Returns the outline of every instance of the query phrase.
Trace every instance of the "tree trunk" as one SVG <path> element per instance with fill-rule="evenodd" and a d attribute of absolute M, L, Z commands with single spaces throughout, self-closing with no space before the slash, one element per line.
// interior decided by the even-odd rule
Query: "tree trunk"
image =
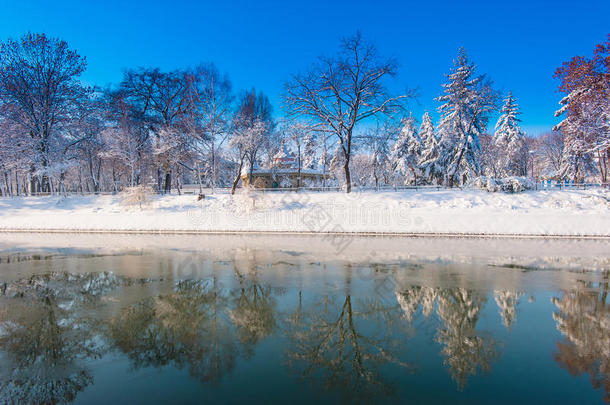
<path fill-rule="evenodd" d="M 5 188 L 5 192 L 6 196 L 12 196 L 12 194 L 10 190 L 9 180 L 9 176 L 7 171 L 4 171 Z"/>
<path fill-rule="evenodd" d="M 233 183 L 231 194 L 234 195 L 235 193 L 236 188 L 239 182 L 241 176 L 241 172 L 243 167 L 243 157 L 240 161 L 240 162 L 237 175 Z"/>
<path fill-rule="evenodd" d="M 130 167 L 130 187 L 132 187 L 134 186 L 135 174 L 135 168 L 134 164 L 131 164 Z"/>
<path fill-rule="evenodd" d="M 214 134 L 214 130 L 212 130 L 211 140 L 212 158 L 212 180 L 211 184 L 212 188 L 212 194 L 216 193 L 215 192 L 216 180 L 216 156 L 215 149 Z"/>
<path fill-rule="evenodd" d="M 67 196 L 67 190 L 65 184 L 65 173 L 63 170 L 60 175 L 61 187 L 60 192 L 63 192 L 64 196 Z"/>
<path fill-rule="evenodd" d="M 202 186 L 201 173 L 199 163 L 197 163 L 196 168 L 197 172 L 197 176 L 199 188 L 199 194 L 203 194 Z M 212 191 L 214 191 L 214 187 L 212 184 Z"/>
<path fill-rule="evenodd" d="M 181 195 L 181 184 L 180 180 L 181 176 L 180 173 L 176 173 L 175 180 L 175 185 L 178 195 Z"/>
<path fill-rule="evenodd" d="M 251 155 L 249 161 L 249 176 L 250 182 L 252 182 L 254 166 L 255 162 L 255 157 Z"/>
<path fill-rule="evenodd" d="M 601 150 L 598 150 L 598 161 L 600 173 L 601 181 L 602 185 L 606 183 L 607 181 L 607 164 L 606 160 L 605 155 Z"/>
<path fill-rule="evenodd" d="M 102 160 L 100 157 L 98 160 L 97 172 L 95 182 L 96 180 L 96 192 L 100 192 L 101 190 L 101 183 L 102 185 L 101 178 Z"/>
<path fill-rule="evenodd" d="M 451 175 L 448 180 L 448 184 L 450 188 L 453 188 L 455 180 L 456 175 L 459 171 L 460 164 L 466 149 L 466 145 L 464 144 L 461 149 L 457 160 L 454 166 L 454 171 Z"/>
<path fill-rule="evenodd" d="M 166 172 L 165 178 L 164 193 L 168 193 L 167 194 L 171 193 L 171 188 L 172 174 L 171 170 L 170 170 Z"/>
<path fill-rule="evenodd" d="M 157 170 L 157 191 L 160 195 L 162 192 L 162 178 L 161 167 L 158 167 Z"/>
<path fill-rule="evenodd" d="M 298 160 L 297 165 L 298 163 L 297 172 L 297 189 L 301 187 L 302 182 L 301 173 L 301 154 L 300 143 L 297 143 L 297 158 Z"/>
<path fill-rule="evenodd" d="M 344 165 L 344 168 L 346 180 L 346 193 L 350 193 L 351 191 L 351 178 L 349 164 L 349 159 L 350 158 L 346 157 Z"/>
<path fill-rule="evenodd" d="M 41 189 L 40 191 L 44 192 L 48 192 L 50 193 L 51 191 L 49 178 L 46 172 L 43 172 L 42 177 L 41 185 Z"/>
<path fill-rule="evenodd" d="M 610 165 L 610 148 L 606 148 L 606 187 L 610 188 L 610 182 L 608 178 L 608 165 Z"/>

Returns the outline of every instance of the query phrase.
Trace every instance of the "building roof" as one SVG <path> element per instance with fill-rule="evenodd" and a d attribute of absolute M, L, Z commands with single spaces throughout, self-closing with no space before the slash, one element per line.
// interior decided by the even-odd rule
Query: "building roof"
<path fill-rule="evenodd" d="M 274 155 L 273 160 L 273 165 L 285 167 L 288 166 L 292 167 L 296 167 L 297 160 L 294 154 L 287 148 L 286 144 L 282 140 L 282 144 L 278 152 Z"/>

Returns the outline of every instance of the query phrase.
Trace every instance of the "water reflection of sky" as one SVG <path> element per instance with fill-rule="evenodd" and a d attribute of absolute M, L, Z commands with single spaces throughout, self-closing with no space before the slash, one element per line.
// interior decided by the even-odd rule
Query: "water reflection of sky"
<path fill-rule="evenodd" d="M 270 252 L 256 249 L 233 250 L 228 247 L 214 251 L 150 250 L 107 253 L 45 249 L 10 251 L 10 260 L 0 261 L 0 396 L 10 402 L 99 402 L 135 400 L 139 402 L 351 402 L 389 402 L 440 403 L 451 402 L 538 403 L 600 403 L 608 400 L 610 365 L 610 318 L 607 271 L 567 271 L 556 268 L 557 259 L 546 255 L 554 270 L 490 266 L 487 260 L 427 260 L 399 257 L 373 262 L 321 259 L 311 251 Z"/>

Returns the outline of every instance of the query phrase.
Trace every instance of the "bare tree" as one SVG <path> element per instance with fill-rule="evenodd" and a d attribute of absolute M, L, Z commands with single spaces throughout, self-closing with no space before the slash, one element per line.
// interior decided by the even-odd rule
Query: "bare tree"
<path fill-rule="evenodd" d="M 125 93 L 127 101 L 139 110 L 139 114 L 148 130 L 154 134 L 154 141 L 152 147 L 157 174 L 158 191 L 171 192 L 172 172 L 181 162 L 189 140 L 192 140 L 185 127 L 185 118 L 190 108 L 190 100 L 187 93 L 188 81 L 184 71 L 163 72 L 156 68 L 152 69 L 138 68 L 140 69 L 126 71 L 119 90 Z"/>
<path fill-rule="evenodd" d="M 347 193 L 351 191 L 350 163 L 353 147 L 353 135 L 356 125 L 362 121 L 380 114 L 390 115 L 402 111 L 403 101 L 409 95 L 390 96 L 383 82 L 385 78 L 395 76 L 397 72 L 397 62 L 392 58 L 383 58 L 378 55 L 377 48 L 364 40 L 359 32 L 353 36 L 343 39 L 338 53 L 331 57 L 321 57 L 315 65 L 307 72 L 295 75 L 285 86 L 284 102 L 287 113 L 292 117 L 311 117 L 338 137 L 341 150 L 344 156 L 343 164 Z"/>
<path fill-rule="evenodd" d="M 241 94 L 239 106 L 233 120 L 233 132 L 230 144 L 237 150 L 238 170 L 232 189 L 232 193 L 234 193 L 240 178 L 244 163 L 247 159 L 249 165 L 248 172 L 251 180 L 258 157 L 259 153 L 265 144 L 266 139 L 271 132 L 273 127 L 272 115 L 272 108 L 268 98 L 261 92 L 257 93 L 254 88 Z"/>
<path fill-rule="evenodd" d="M 537 151 L 542 158 L 544 169 L 548 174 L 555 175 L 559 174 L 563 164 L 564 150 L 565 146 L 564 142 L 564 138 L 561 132 L 557 131 L 553 131 L 542 135 L 538 140 Z"/>
<path fill-rule="evenodd" d="M 111 161 L 113 166 L 113 183 L 115 179 L 114 167 L 117 163 L 124 166 L 129 173 L 129 179 L 128 186 L 133 187 L 141 183 L 143 169 L 146 165 L 150 150 L 150 139 L 148 127 L 144 124 L 139 108 L 127 102 L 125 93 L 120 91 L 106 91 L 106 120 L 113 123 L 102 132 L 105 147 L 101 154 L 103 158 Z M 117 183 L 112 186 L 117 191 Z"/>
<path fill-rule="evenodd" d="M 37 182 L 33 181 L 31 187 L 43 192 L 51 192 L 51 187 L 47 173 L 53 158 L 53 143 L 59 135 L 61 127 L 69 121 L 74 110 L 87 91 L 76 79 L 86 68 L 86 60 L 75 51 L 68 48 L 68 44 L 64 41 L 41 34 L 28 33 L 17 40 L 11 39 L 0 43 L 0 109 L 8 118 L 22 127 L 35 141 L 36 160 L 31 170 L 34 174 L 38 168 L 41 175 Z"/>
<path fill-rule="evenodd" d="M 0 171 L 2 172 L 4 183 L 4 188 L 0 193 L 7 196 L 27 194 L 27 179 L 23 178 L 28 176 L 26 168 L 30 167 L 34 161 L 31 152 L 35 147 L 35 141 L 25 132 L 21 126 L 0 116 Z M 24 179 L 20 183 L 20 178 Z"/>
<path fill-rule="evenodd" d="M 379 190 L 379 181 L 381 177 L 382 183 L 387 183 L 387 179 L 389 176 L 390 160 L 390 142 L 397 138 L 397 133 L 401 130 L 391 123 L 386 123 L 382 126 L 378 125 L 374 128 L 368 131 L 365 137 L 365 141 L 371 153 L 370 158 L 370 164 L 371 174 L 374 180 L 376 190 Z"/>
<path fill-rule="evenodd" d="M 303 154 L 305 151 L 305 147 L 309 139 L 311 132 L 306 125 L 300 122 L 294 122 L 285 127 L 286 134 L 286 138 L 291 141 L 296 150 L 297 168 L 297 188 L 303 186 L 301 171 L 303 167 Z"/>
<path fill-rule="evenodd" d="M 234 194 L 240 179 L 244 164 L 248 160 L 250 161 L 249 178 L 252 179 L 253 167 L 256 155 L 263 142 L 264 136 L 268 131 L 267 126 L 262 120 L 256 119 L 252 124 L 247 126 L 242 124 L 237 125 L 230 141 L 230 145 L 235 149 L 236 157 L 237 163 L 238 161 L 236 176 L 233 184 L 231 193 Z"/>
<path fill-rule="evenodd" d="M 210 161 L 207 166 L 210 177 L 210 183 L 213 193 L 216 185 L 219 150 L 227 139 L 229 134 L 230 115 L 233 99 L 232 86 L 227 74 L 221 74 L 214 64 L 210 63 L 196 67 L 188 76 L 190 85 L 189 92 L 193 100 L 192 104 L 194 117 L 202 131 L 194 131 L 199 141 L 205 149 L 204 154 L 208 156 Z"/>

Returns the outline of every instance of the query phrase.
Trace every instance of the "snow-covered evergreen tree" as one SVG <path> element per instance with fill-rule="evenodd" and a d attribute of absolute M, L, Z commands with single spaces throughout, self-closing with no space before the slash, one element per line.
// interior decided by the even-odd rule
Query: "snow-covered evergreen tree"
<path fill-rule="evenodd" d="M 414 184 L 417 184 L 417 179 L 418 165 L 421 153 L 422 143 L 415 126 L 415 121 L 411 116 L 403 120 L 403 127 L 396 141 L 392 147 L 390 155 L 390 160 L 394 175 L 407 177 L 409 173 L 412 174 Z"/>
<path fill-rule="evenodd" d="M 436 134 L 432 120 L 429 113 L 425 112 L 422 118 L 422 122 L 420 126 L 419 133 L 422 143 L 422 150 L 419 165 L 423 178 L 430 182 L 440 182 L 443 176 L 442 169 L 438 160 L 440 153 L 440 144 Z"/>
<path fill-rule="evenodd" d="M 484 131 L 487 125 L 489 115 L 496 107 L 497 95 L 484 75 L 476 75 L 476 66 L 469 59 L 464 49 L 461 48 L 454 62 L 454 66 L 448 77 L 448 81 L 443 85 L 444 93 L 436 99 L 443 104 L 438 108 L 441 115 L 439 126 L 439 132 L 441 136 L 441 151 L 438 161 L 445 168 L 447 184 L 452 187 L 456 181 L 465 180 L 467 176 L 479 176 L 480 168 L 477 158 L 477 153 L 480 148 L 479 137 Z"/>
<path fill-rule="evenodd" d="M 586 89 L 578 89 L 572 91 L 569 95 L 563 98 L 560 102 L 562 106 L 554 115 L 559 116 L 565 113 L 565 118 L 553 129 L 562 132 L 564 143 L 563 154 L 558 175 L 562 178 L 567 178 L 571 179 L 575 182 L 582 182 L 588 173 L 594 173 L 596 169 L 591 146 L 591 135 L 588 126 L 583 122 L 585 121 L 582 117 L 588 115 L 579 101 L 587 91 Z"/>
<path fill-rule="evenodd" d="M 513 322 L 516 320 L 516 307 L 522 294 L 517 292 L 505 290 L 494 290 L 494 298 L 496 303 L 498 307 L 499 313 L 502 319 L 502 322 L 509 331 Z"/>
<path fill-rule="evenodd" d="M 510 91 L 501 110 L 501 114 L 495 127 L 494 142 L 495 147 L 502 152 L 498 154 L 500 161 L 500 167 L 504 176 L 524 176 L 527 172 L 527 150 L 525 140 L 525 134 L 519 126 L 520 119 L 518 117 L 520 114 L 519 107 L 513 95 Z"/>

